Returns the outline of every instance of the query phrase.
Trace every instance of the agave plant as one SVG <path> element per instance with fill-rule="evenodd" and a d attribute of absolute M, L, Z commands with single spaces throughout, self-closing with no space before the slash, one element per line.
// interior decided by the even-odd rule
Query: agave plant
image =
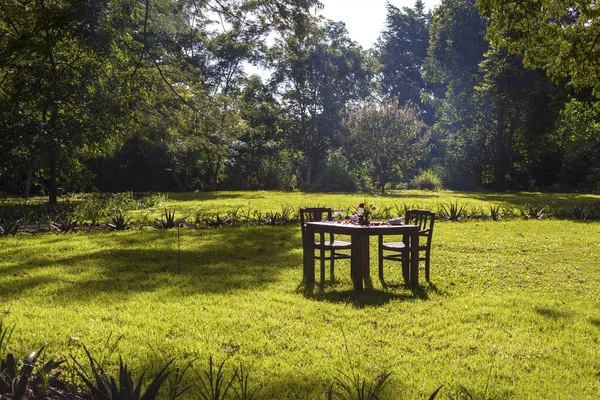
<path fill-rule="evenodd" d="M 130 218 L 127 217 L 126 214 L 122 213 L 118 213 L 118 214 L 113 215 L 111 223 L 108 224 L 109 228 L 121 231 L 126 230 L 130 228 Z"/>
<path fill-rule="evenodd" d="M 69 213 L 64 213 L 59 216 L 57 221 L 51 222 L 51 229 L 57 232 L 67 233 L 73 231 L 77 228 L 78 224 L 78 220 Z"/>
<path fill-rule="evenodd" d="M 496 206 L 490 205 L 489 210 L 489 218 L 494 221 L 498 221 L 502 219 L 504 215 L 504 214 L 501 209 L 500 206 Z"/>
<path fill-rule="evenodd" d="M 175 210 L 169 210 L 165 208 L 163 214 L 163 218 L 155 220 L 155 226 L 160 229 L 169 229 L 181 226 L 187 219 L 187 217 L 177 218 L 175 216 Z"/>
<path fill-rule="evenodd" d="M 11 234 L 9 235 L 14 235 L 18 232 L 19 226 L 19 220 L 8 220 L 8 221 L 3 218 L 0 218 L 0 236 Z"/>
<path fill-rule="evenodd" d="M 533 206 L 528 204 L 525 208 L 522 213 L 522 216 L 526 219 L 536 219 L 540 220 L 545 218 L 546 216 L 546 210 L 545 208 L 541 208 L 541 209 L 536 206 Z"/>
<path fill-rule="evenodd" d="M 587 220 L 591 215 L 591 210 L 586 206 L 579 206 L 577 205 L 570 209 L 569 214 L 572 218 L 579 220 Z"/>
<path fill-rule="evenodd" d="M 467 211 L 466 205 L 460 205 L 454 202 L 450 202 L 450 204 L 446 206 L 447 205 L 440 205 L 440 213 L 441 217 L 447 220 L 454 221 L 459 221 L 465 218 Z"/>
<path fill-rule="evenodd" d="M 53 386 L 58 380 L 59 373 L 57 369 L 64 361 L 59 361 L 51 360 L 41 365 L 38 361 L 45 347 L 44 345 L 38 352 L 33 352 L 22 362 L 17 362 L 13 354 L 7 352 L 7 345 L 11 337 L 14 330 L 14 326 L 7 328 L 4 327 L 2 320 L 0 320 L 0 399 L 6 395 L 15 400 L 32 397 L 45 397 L 46 394 L 54 390 Z"/>
<path fill-rule="evenodd" d="M 163 384 L 170 374 L 169 367 L 171 360 L 157 373 L 149 384 L 144 388 L 144 379 L 146 371 L 143 372 L 135 384 L 130 371 L 120 357 L 119 368 L 119 374 L 117 378 L 108 375 L 100 363 L 93 358 L 87 348 L 84 345 L 84 350 L 87 356 L 89 362 L 90 372 L 86 372 L 82 365 L 74 358 L 77 374 L 91 392 L 92 399 L 97 400 L 152 400 L 156 399 Z"/>

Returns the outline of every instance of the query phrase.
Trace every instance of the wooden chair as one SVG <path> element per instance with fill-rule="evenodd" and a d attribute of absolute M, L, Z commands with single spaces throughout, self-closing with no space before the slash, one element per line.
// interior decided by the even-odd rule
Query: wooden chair
<path fill-rule="evenodd" d="M 352 247 L 350 242 L 337 240 L 336 241 L 333 234 L 328 234 L 329 238 L 326 242 L 325 238 L 325 234 L 321 233 L 318 241 L 313 242 L 315 250 L 319 250 L 318 254 L 313 257 L 320 260 L 320 274 L 321 284 L 325 283 L 325 260 L 330 260 L 330 277 L 334 281 L 334 270 L 335 260 L 342 259 L 348 259 L 352 257 L 349 253 L 339 252 L 341 250 L 348 250 Z M 303 245 L 306 240 L 314 240 L 314 237 L 310 238 L 306 237 L 305 222 L 311 222 L 332 221 L 333 215 L 331 208 L 318 207 L 316 208 L 300 208 L 300 220 L 302 232 Z"/>
<path fill-rule="evenodd" d="M 435 213 L 427 210 L 412 209 L 414 210 L 407 210 L 405 218 L 405 224 L 410 225 L 417 225 L 419 228 L 419 261 L 425 261 L 425 272 L 426 280 L 430 281 L 430 258 L 431 246 L 435 217 Z M 383 261 L 387 260 L 403 262 L 403 275 L 406 280 L 407 269 L 410 253 L 410 245 L 407 247 L 402 241 L 398 242 L 383 242 L 383 236 L 380 235 L 378 249 L 379 257 L 379 277 L 383 282 Z"/>

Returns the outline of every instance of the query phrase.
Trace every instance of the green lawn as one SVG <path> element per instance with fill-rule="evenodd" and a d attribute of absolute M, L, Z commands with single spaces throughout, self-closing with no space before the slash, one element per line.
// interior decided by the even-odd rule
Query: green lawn
<path fill-rule="evenodd" d="M 351 291 L 348 262 L 338 262 L 335 282 L 307 297 L 302 293 L 302 255 L 299 225 L 181 230 L 181 253 L 178 249 L 177 230 L 134 229 L 124 232 L 82 232 L 66 234 L 20 234 L 0 238 L 0 314 L 5 324 L 17 324 L 9 349 L 23 355 L 49 342 L 47 356 L 83 356 L 82 343 L 96 356 L 106 352 L 108 339 L 123 335 L 111 363 L 120 355 L 138 374 L 146 365 L 156 369 L 172 356 L 180 366 L 193 359 L 195 371 L 206 370 L 210 354 L 219 363 L 227 357 L 227 371 L 242 363 L 250 370 L 250 381 L 261 399 L 324 399 L 327 388 L 342 372 L 370 379 L 383 372 L 392 372 L 385 399 L 426 399 L 442 384 L 438 398 L 456 398 L 460 384 L 476 398 L 598 399 L 600 395 L 600 222 L 513 219 L 504 221 L 437 222 L 435 228 L 432 258 L 432 281 L 412 290 L 401 285 L 399 265 L 386 265 L 385 277 L 393 285 L 383 288 L 376 278 L 376 244 L 372 241 L 372 273 L 374 289 L 357 295 Z M 254 207 L 275 209 L 280 205 L 325 205 L 348 208 L 368 197 L 357 195 L 320 195 L 248 193 L 246 199 L 237 192 L 203 195 L 200 203 L 189 195 L 170 195 L 168 206 L 184 213 L 203 207 L 226 209 L 249 202 Z M 514 204 L 533 203 L 518 195 L 480 197 L 454 193 L 422 193 L 424 198 Z M 597 195 L 580 199 L 568 195 L 543 199 L 548 202 L 598 202 Z M 197 383 L 199 378 L 191 372 L 187 377 L 188 383 Z M 377 205 L 393 197 L 374 198 Z M 198 397 L 191 390 L 187 398 Z"/>

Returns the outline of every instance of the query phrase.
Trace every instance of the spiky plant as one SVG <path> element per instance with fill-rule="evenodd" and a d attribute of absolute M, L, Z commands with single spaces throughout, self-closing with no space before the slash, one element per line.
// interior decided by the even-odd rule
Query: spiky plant
<path fill-rule="evenodd" d="M 157 398 L 163 384 L 170 374 L 169 367 L 171 360 L 156 374 L 149 384 L 144 387 L 144 381 L 146 370 L 143 371 L 135 384 L 134 383 L 131 372 L 120 357 L 119 364 L 119 373 L 118 377 L 109 376 L 100 363 L 92 357 L 88 350 L 84 345 L 84 349 L 89 363 L 89 371 L 86 370 L 77 360 L 73 358 L 77 369 L 77 374 L 91 393 L 92 399 L 97 400 L 153 400 Z"/>

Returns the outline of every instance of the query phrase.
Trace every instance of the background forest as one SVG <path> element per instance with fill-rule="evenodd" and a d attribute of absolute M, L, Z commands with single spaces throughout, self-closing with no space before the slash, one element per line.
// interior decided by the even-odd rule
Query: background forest
<path fill-rule="evenodd" d="M 0 0 L 0 191 L 25 194 L 45 193 L 53 203 L 62 191 L 181 191 L 229 189 L 266 189 L 318 191 L 350 191 L 393 188 L 430 188 L 515 190 L 600 191 L 600 71 L 596 60 L 600 59 L 600 10 L 596 1 L 577 1 L 565 6 L 550 1 L 516 2 L 505 0 L 445 0 L 431 13 L 418 0 L 412 8 L 387 7 L 387 20 L 373 49 L 363 49 L 349 38 L 344 24 L 319 17 L 318 0 L 140 0 L 34 1 Z"/>

